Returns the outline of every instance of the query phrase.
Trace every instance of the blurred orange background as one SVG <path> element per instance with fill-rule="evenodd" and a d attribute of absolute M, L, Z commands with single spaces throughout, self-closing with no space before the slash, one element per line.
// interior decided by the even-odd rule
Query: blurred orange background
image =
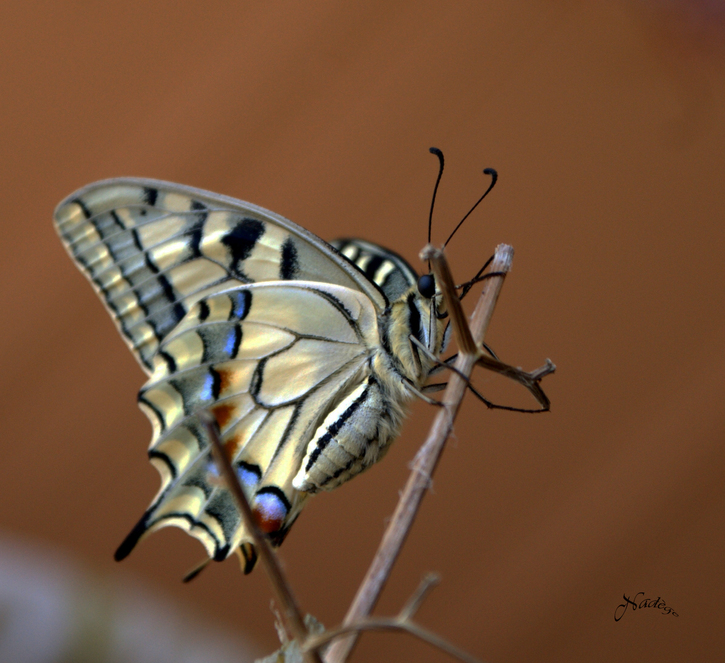
<path fill-rule="evenodd" d="M 204 554 L 199 543 L 172 527 L 147 538 L 121 566 L 111 556 L 158 489 L 158 476 L 144 456 L 151 431 L 134 398 L 144 378 L 89 285 L 68 259 L 50 223 L 55 204 L 82 184 L 128 174 L 171 180 L 245 199 L 279 212 L 326 239 L 355 235 L 385 244 L 418 266 L 437 163 L 426 149 L 440 146 L 448 159 L 434 221 L 434 240 L 440 244 L 488 183 L 482 168 L 496 167 L 500 183 L 452 242 L 448 255 L 458 282 L 470 277 L 501 241 L 514 245 L 516 255 L 487 339 L 504 360 L 531 370 L 550 356 L 559 369 L 544 385 L 553 403 L 551 414 L 534 416 L 487 410 L 469 397 L 377 613 L 396 613 L 427 570 L 439 571 L 442 581 L 419 613 L 420 622 L 485 661 L 716 661 L 725 649 L 722 608 L 725 597 L 725 418 L 722 377 L 725 372 L 725 51 L 723 2 L 452 2 L 255 3 L 243 2 L 9 3 L 0 12 L 1 195 L 4 211 L 0 267 L 3 436 L 0 533 L 72 558 L 102 577 L 134 580 L 269 653 L 277 647 L 268 582 L 261 569 L 243 578 L 235 562 L 214 565 L 188 586 L 179 580 Z M 383 462 L 358 479 L 311 502 L 279 552 L 303 607 L 329 627 L 340 621 L 364 575 L 434 412 L 416 402 L 400 439 Z M 355 652 L 353 661 L 440 661 L 446 656 L 402 634 L 368 634 Z M 663 599 L 679 616 L 649 608 L 613 618 L 623 594 Z M 493 401 L 510 397 L 490 375 L 479 373 L 477 382 Z"/>

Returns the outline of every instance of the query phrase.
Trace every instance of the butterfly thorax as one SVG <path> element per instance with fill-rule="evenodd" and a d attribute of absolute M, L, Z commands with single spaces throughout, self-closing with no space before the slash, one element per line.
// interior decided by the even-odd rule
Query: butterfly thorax
<path fill-rule="evenodd" d="M 446 316 L 442 310 L 443 306 L 442 297 L 438 295 L 431 299 L 422 296 L 415 285 L 389 307 L 379 321 L 381 341 L 395 368 L 399 373 L 404 382 L 418 389 L 424 384 L 435 362 L 433 358 L 438 356 L 444 350 L 445 342 Z M 412 339 L 418 340 L 417 345 Z"/>

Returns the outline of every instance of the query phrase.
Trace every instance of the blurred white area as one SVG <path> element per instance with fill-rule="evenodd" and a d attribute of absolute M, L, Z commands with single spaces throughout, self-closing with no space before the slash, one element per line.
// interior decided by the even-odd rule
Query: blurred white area
<path fill-rule="evenodd" d="M 152 595 L 127 577 L 122 584 L 93 574 L 56 552 L 49 552 L 3 534 L 0 538 L 0 663 L 236 663 L 253 660 L 260 649 L 237 635 L 224 632 L 188 607 L 182 607 Z"/>

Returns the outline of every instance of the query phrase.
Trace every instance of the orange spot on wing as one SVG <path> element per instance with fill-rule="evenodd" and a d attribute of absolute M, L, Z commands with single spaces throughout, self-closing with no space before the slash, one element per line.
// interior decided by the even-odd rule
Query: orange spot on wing
<path fill-rule="evenodd" d="M 281 528 L 284 521 L 284 518 L 279 518 L 269 517 L 257 508 L 253 508 L 253 513 L 257 524 L 262 531 L 268 534 L 276 532 Z"/>
<path fill-rule="evenodd" d="M 234 415 L 235 409 L 232 404 L 222 403 L 224 404 L 219 404 L 211 408 L 212 413 L 216 419 L 220 430 L 223 430 Z"/>
<path fill-rule="evenodd" d="M 219 393 L 222 394 L 234 385 L 233 376 L 233 371 L 231 370 L 220 368 L 215 369 L 219 377 L 220 382 Z"/>
<path fill-rule="evenodd" d="M 228 458 L 232 461 L 235 459 L 238 452 L 241 448 L 242 444 L 241 435 L 237 434 L 223 440 L 223 445 Z"/>

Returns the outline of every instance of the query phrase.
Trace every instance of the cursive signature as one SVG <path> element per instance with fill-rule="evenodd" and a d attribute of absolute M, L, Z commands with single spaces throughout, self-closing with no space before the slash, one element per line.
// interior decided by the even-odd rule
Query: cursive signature
<path fill-rule="evenodd" d="M 659 597 L 656 599 L 650 599 L 644 598 L 638 602 L 638 598 L 645 592 L 639 592 L 632 599 L 623 593 L 624 602 L 615 608 L 614 619 L 616 623 L 622 618 L 629 607 L 634 611 L 638 609 L 651 608 L 660 609 L 663 614 L 670 614 L 676 617 L 680 616 Z"/>

